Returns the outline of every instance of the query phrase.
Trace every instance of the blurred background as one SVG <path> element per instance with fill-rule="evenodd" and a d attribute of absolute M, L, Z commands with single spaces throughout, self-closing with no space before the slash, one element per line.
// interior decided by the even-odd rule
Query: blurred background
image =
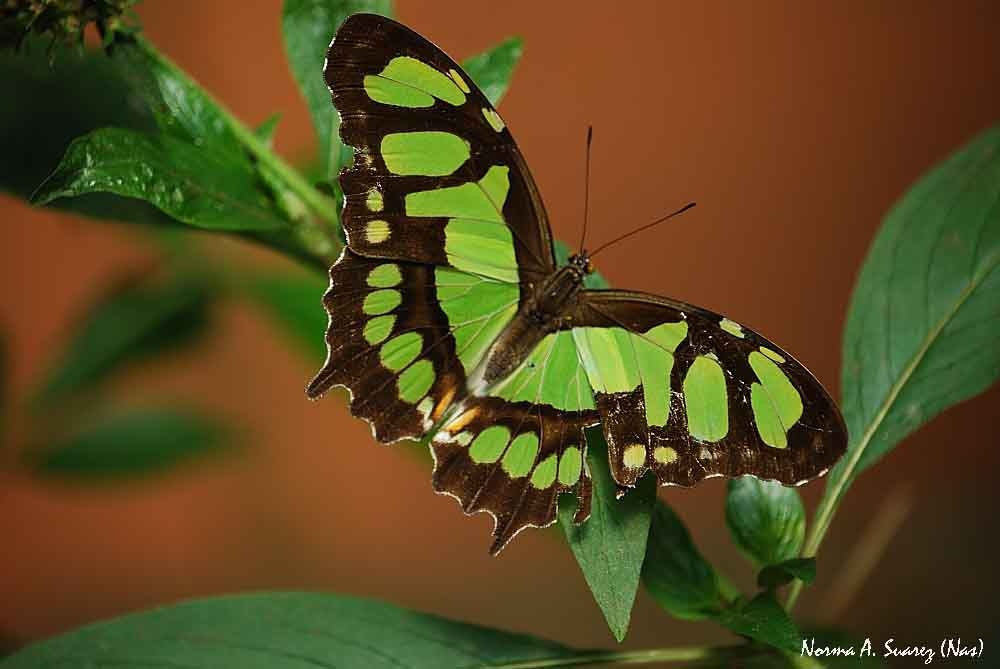
<path fill-rule="evenodd" d="M 805 362 L 836 396 L 839 392 L 840 338 L 852 284 L 882 215 L 923 171 L 1000 118 L 1000 4 L 992 2 L 689 3 L 634 0 L 627 11 L 610 11 L 605 3 L 397 1 L 397 17 L 461 60 L 515 34 L 525 37 L 525 52 L 501 109 L 540 185 L 557 237 L 574 241 L 582 224 L 584 139 L 588 123 L 594 126 L 590 246 L 695 199 L 700 206 L 682 218 L 602 254 L 599 270 L 616 286 L 658 292 L 717 310 L 766 334 Z M 0 458 L 0 642 L 11 647 L 100 618 L 193 596 L 262 589 L 324 590 L 365 596 L 468 621 L 530 633 L 577 645 L 610 645 L 611 636 L 558 529 L 525 532 L 495 560 L 488 556 L 490 520 L 464 517 L 453 500 L 431 492 L 429 459 L 408 445 L 380 447 L 337 395 L 311 404 L 303 390 L 320 361 L 288 342 L 254 307 L 237 300 L 211 306 L 211 328 L 191 346 L 129 369 L 106 390 L 122 406 L 175 402 L 205 408 L 236 426 L 235 448 L 192 459 L 157 475 L 108 483 L 32 475 L 20 464 L 24 444 L 14 410 Z M 943 636 L 992 637 L 1000 582 L 995 578 L 999 391 L 996 387 L 925 426 L 853 486 L 819 556 L 820 577 L 800 604 L 803 618 L 845 626 L 862 636 L 936 645 Z M 23 404 L 63 349 L 79 318 L 116 281 L 149 268 L 163 247 L 132 227 L 75 217 L 0 194 L 0 326 L 6 333 L 9 405 Z M 239 116 L 253 126 L 280 111 L 276 149 L 301 165 L 313 156 L 311 121 L 285 63 L 277 2 L 147 0 L 137 9 L 149 38 Z M 716 480 L 692 490 L 661 490 L 717 568 L 747 586 L 753 571 L 730 543 L 723 518 L 724 483 Z M 716 626 L 671 620 L 640 592 L 627 647 L 726 641 Z M 229 265 L 283 268 L 291 261 L 234 239 L 197 235 L 198 251 Z M 842 568 L 863 536 L 874 533 L 888 542 L 873 569 L 846 602 Z M 873 518 L 899 518 L 898 531 L 872 530 Z M 824 486 L 816 481 L 801 490 L 811 508 Z"/>

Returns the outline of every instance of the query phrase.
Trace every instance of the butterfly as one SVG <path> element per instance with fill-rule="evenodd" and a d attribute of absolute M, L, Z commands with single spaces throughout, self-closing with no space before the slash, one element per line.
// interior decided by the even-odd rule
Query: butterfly
<path fill-rule="evenodd" d="M 600 425 L 613 478 L 623 492 L 651 470 L 661 485 L 690 486 L 708 477 L 750 475 L 796 486 L 827 471 L 846 450 L 846 428 L 836 405 L 820 383 L 789 354 L 755 332 L 711 311 L 664 297 L 632 291 L 587 288 L 591 257 L 582 250 L 559 266 L 541 195 L 504 120 L 459 65 L 423 37 L 391 19 L 358 13 L 343 22 L 329 49 L 324 74 L 340 119 L 340 138 L 354 149 L 353 162 L 340 173 L 346 247 L 332 268 L 324 305 L 329 315 L 327 360 L 306 391 L 314 399 L 336 385 L 349 389 L 351 413 L 369 422 L 379 442 L 427 439 L 434 457 L 434 490 L 457 498 L 466 513 L 487 512 L 495 519 L 491 552 L 496 555 L 521 529 L 553 524 L 560 493 L 576 492 L 578 523 L 589 517 L 591 490 L 584 429 Z"/>

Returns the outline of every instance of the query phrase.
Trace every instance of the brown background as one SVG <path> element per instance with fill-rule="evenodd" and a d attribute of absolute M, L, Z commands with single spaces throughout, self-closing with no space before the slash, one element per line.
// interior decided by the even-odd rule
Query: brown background
<path fill-rule="evenodd" d="M 675 222 L 601 255 L 600 268 L 615 285 L 660 292 L 715 309 L 766 333 L 801 359 L 837 394 L 840 335 L 852 283 L 881 215 L 921 172 L 1000 117 L 1000 44 L 995 37 L 1000 4 L 992 2 L 631 2 L 620 12 L 610 3 L 399 1 L 398 17 L 460 59 L 515 33 L 525 36 L 526 51 L 502 110 L 540 184 L 558 237 L 576 240 L 581 222 L 583 141 L 587 124 L 595 126 L 591 245 L 696 198 L 700 207 Z M 568 550 L 554 531 L 528 531 L 495 560 L 487 556 L 489 520 L 464 518 L 452 500 L 431 494 L 427 461 L 378 446 L 337 398 L 310 405 L 302 390 L 313 369 L 248 308 L 233 304 L 196 355 L 176 356 L 127 375 L 117 389 L 123 399 L 192 398 L 239 418 L 250 435 L 243 456 L 200 462 L 153 481 L 98 489 L 39 482 L 17 473 L 0 474 L 0 636 L 23 642 L 112 614 L 195 595 L 268 588 L 320 589 L 374 597 L 441 614 L 593 647 L 611 639 Z M 936 644 L 943 635 L 989 636 L 996 618 L 995 531 L 998 390 L 994 389 L 931 423 L 858 483 L 846 502 L 820 557 L 821 581 L 803 601 L 802 612 L 821 621 L 839 568 L 885 497 L 902 485 L 912 493 L 913 508 L 868 580 L 838 621 L 867 636 Z M 24 393 L 69 333 L 71 320 L 121 269 L 142 265 L 149 252 L 126 229 L 83 221 L 0 197 L 0 321 L 11 337 L 15 393 Z M 307 159 L 313 142 L 307 114 L 285 66 L 276 2 L 148 1 L 139 10 L 150 37 L 241 117 L 256 124 L 276 109 L 284 113 L 276 148 L 292 158 Z M 729 544 L 722 518 L 724 485 L 716 480 L 693 491 L 661 491 L 688 522 L 700 546 L 724 570 L 746 585 L 752 572 Z M 725 640 L 714 627 L 672 621 L 641 594 L 629 642 L 634 647 Z M 230 255 L 247 255 L 239 243 L 212 241 Z M 823 484 L 802 491 L 814 503 Z"/>

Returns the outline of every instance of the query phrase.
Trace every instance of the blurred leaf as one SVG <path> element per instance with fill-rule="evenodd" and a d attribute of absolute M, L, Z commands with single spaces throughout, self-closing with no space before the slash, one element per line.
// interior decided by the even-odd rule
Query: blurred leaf
<path fill-rule="evenodd" d="M 161 136 L 155 140 L 136 132 L 115 128 L 107 128 L 95 131 L 74 141 L 56 170 L 39 188 L 33 197 L 36 204 L 46 204 L 56 199 L 99 191 L 145 200 L 175 219 L 193 226 L 216 230 L 254 231 L 280 229 L 290 225 L 259 187 L 259 181 L 251 165 L 167 136 Z"/>
<path fill-rule="evenodd" d="M 309 108 L 316 131 L 321 173 L 325 179 L 334 179 L 340 167 L 339 118 L 332 104 L 329 91 L 324 80 L 323 71 L 328 48 L 336 31 L 348 16 L 361 12 L 374 13 L 389 16 L 392 12 L 392 3 L 388 0 L 285 0 L 282 17 L 282 27 L 286 52 L 290 67 Z"/>
<path fill-rule="evenodd" d="M 805 626 L 801 632 L 803 641 L 812 651 L 819 651 L 808 657 L 818 658 L 824 667 L 831 669 L 874 669 L 886 666 L 881 657 L 884 650 L 880 642 L 872 642 L 870 649 L 872 655 L 862 654 L 866 641 L 844 630 L 826 627 Z M 854 656 L 832 655 L 827 654 L 821 650 L 828 648 L 853 648 L 855 652 Z M 804 650 L 800 647 L 800 653 Z"/>
<path fill-rule="evenodd" d="M 855 475 L 882 457 L 911 432 L 947 408 L 986 389 L 1000 377 L 1000 338 L 996 335 L 1000 309 L 1000 126 L 984 133 L 921 178 L 889 212 L 868 253 L 851 300 L 843 345 L 843 412 L 852 438 L 849 453 L 831 473 L 829 489 L 839 477 Z M 847 461 L 860 449 L 856 470 L 847 472 Z"/>
<path fill-rule="evenodd" d="M 670 614 L 681 619 L 696 620 L 717 616 L 728 601 L 719 578 L 711 566 L 697 551 L 686 528 L 674 512 L 663 501 L 657 501 L 653 514 L 642 574 L 643 583 L 655 600 Z"/>
<path fill-rule="evenodd" d="M 207 154 L 226 154 L 250 163 L 244 148 L 235 135 L 226 114 L 209 94 L 140 36 L 126 37 L 117 41 L 112 52 L 115 60 L 123 65 L 135 91 L 142 96 L 162 132 L 185 142 L 193 144 Z"/>
<path fill-rule="evenodd" d="M 728 481 L 726 507 L 726 520 L 735 542 L 758 565 L 775 564 L 797 556 L 802 547 L 805 531 L 805 510 L 797 490 L 773 481 L 763 481 L 752 476 L 745 476 Z"/>
<path fill-rule="evenodd" d="M 618 488 L 608 468 L 606 444 L 600 430 L 590 430 L 587 436 L 587 461 L 593 482 L 590 520 L 578 525 L 573 522 L 575 504 L 560 504 L 559 519 L 581 570 L 616 639 L 621 642 L 626 635 L 639 581 L 649 533 L 651 511 L 656 495 L 655 479 L 647 476 L 621 499 L 616 499 Z"/>
<path fill-rule="evenodd" d="M 463 68 L 496 108 L 509 86 L 513 72 L 523 52 L 523 40 L 518 37 L 512 37 L 483 53 L 465 60 L 462 64 Z"/>
<path fill-rule="evenodd" d="M 98 383 L 122 367 L 189 344 L 207 328 L 209 306 L 214 296 L 211 285 L 195 276 L 158 286 L 148 281 L 133 282 L 120 287 L 90 307 L 73 330 L 74 336 L 47 379 L 38 396 L 40 407 L 50 406 L 71 394 Z"/>
<path fill-rule="evenodd" d="M 795 579 L 799 579 L 805 583 L 812 583 L 816 575 L 816 563 L 815 558 L 793 558 L 764 567 L 758 574 L 757 581 L 759 586 L 771 589 L 788 583 Z"/>
<path fill-rule="evenodd" d="M 739 601 L 725 608 L 715 619 L 732 632 L 769 645 L 796 653 L 800 652 L 802 638 L 794 623 L 776 599 L 773 592 L 767 591 L 759 594 L 752 599 Z"/>
<path fill-rule="evenodd" d="M 1 669 L 31 669 L 46 666 L 181 666 L 191 669 L 298 669 L 302 667 L 362 667 L 369 669 L 468 667 L 580 656 L 579 652 L 541 639 L 447 620 L 373 601 L 333 595 L 298 593 L 270 593 L 227 596 L 192 601 L 95 623 L 26 648 L 0 662 Z"/>
<path fill-rule="evenodd" d="M 322 362 L 326 355 L 325 333 L 328 325 L 328 317 L 322 306 L 322 298 L 328 285 L 319 275 L 300 273 L 262 273 L 241 278 L 239 284 L 249 298 L 261 307 L 273 323 L 313 362 Z"/>
<path fill-rule="evenodd" d="M 149 408 L 121 412 L 100 418 L 71 433 L 27 454 L 31 468 L 37 474 L 65 479 L 91 481 L 142 476 L 159 473 L 195 456 L 219 449 L 224 444 L 227 431 L 215 419 L 190 411 L 162 408 Z"/>

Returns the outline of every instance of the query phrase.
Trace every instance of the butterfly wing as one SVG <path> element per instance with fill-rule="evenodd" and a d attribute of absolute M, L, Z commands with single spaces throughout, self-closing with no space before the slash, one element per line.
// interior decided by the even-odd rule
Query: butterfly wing
<path fill-rule="evenodd" d="M 535 184 L 512 137 L 496 110 L 458 64 L 427 40 L 391 19 L 371 14 L 357 14 L 349 17 L 338 31 L 328 53 L 325 76 L 340 117 L 340 133 L 344 143 L 354 148 L 354 162 L 340 174 L 345 200 L 343 221 L 349 247 L 360 255 L 446 266 L 510 283 L 535 280 L 553 271 L 555 263 L 547 217 Z"/>
<path fill-rule="evenodd" d="M 578 497 L 577 523 L 589 517 L 591 484 L 585 460 L 586 450 L 584 428 L 599 421 L 585 372 L 579 365 L 571 332 L 563 331 L 547 335 L 514 373 L 484 396 L 470 395 L 432 438 L 431 445 L 435 460 L 434 488 L 458 499 L 466 512 L 488 511 L 495 519 L 491 552 L 497 554 L 517 533 L 527 527 L 544 527 L 555 522 L 559 493 L 574 491 Z"/>
<path fill-rule="evenodd" d="M 815 377 L 793 357 L 759 334 L 713 312 L 658 296 L 619 290 L 583 291 L 571 329 L 582 365 L 586 370 L 609 447 L 610 466 L 618 484 L 631 487 L 650 468 L 661 483 L 690 486 L 707 477 L 752 475 L 794 486 L 826 472 L 846 450 L 847 436 L 844 421 L 831 397 Z"/>
<path fill-rule="evenodd" d="M 554 523 L 558 493 L 574 489 L 581 498 L 579 519 L 589 514 L 589 485 L 582 429 L 597 422 L 592 395 L 577 361 L 570 333 L 547 336 L 520 370 L 488 396 L 469 395 L 467 381 L 497 337 L 511 321 L 529 285 L 553 272 L 555 265 L 548 223 L 537 189 L 508 130 L 487 99 L 454 61 L 417 34 L 387 18 L 363 14 L 350 17 L 338 32 L 327 56 L 326 78 L 341 119 L 341 137 L 354 148 L 354 163 L 340 173 L 345 199 L 343 222 L 349 245 L 333 268 L 324 304 L 330 315 L 327 362 L 307 389 L 316 398 L 335 385 L 350 389 L 352 413 L 367 420 L 380 442 L 431 436 L 435 490 L 457 497 L 467 513 L 486 511 L 495 519 L 493 553 L 498 552 L 521 528 Z"/>

